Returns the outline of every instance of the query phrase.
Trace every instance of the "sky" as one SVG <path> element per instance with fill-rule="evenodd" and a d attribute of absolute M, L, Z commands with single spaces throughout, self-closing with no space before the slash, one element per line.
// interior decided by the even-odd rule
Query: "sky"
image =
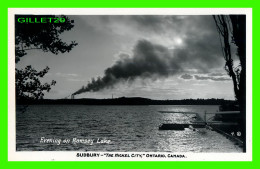
<path fill-rule="evenodd" d="M 50 69 L 41 82 L 51 82 L 51 80 L 56 80 L 56 85 L 52 87 L 49 93 L 45 93 L 45 98 L 52 99 L 58 99 L 67 97 L 76 92 L 75 98 L 97 98 L 126 97 L 142 97 L 154 99 L 172 99 L 176 100 L 181 99 L 213 98 L 234 99 L 234 95 L 231 78 L 227 74 L 224 68 L 225 63 L 221 51 L 219 36 L 212 16 L 179 15 L 88 15 L 72 15 L 68 17 L 74 21 L 74 28 L 60 35 L 60 38 L 66 42 L 75 41 L 79 44 L 68 53 L 55 55 L 49 52 L 44 52 L 40 50 L 30 50 L 15 66 L 20 69 L 28 65 L 32 65 L 36 70 L 43 70 L 47 65 Z M 233 45 L 232 50 L 234 55 L 236 51 Z"/>

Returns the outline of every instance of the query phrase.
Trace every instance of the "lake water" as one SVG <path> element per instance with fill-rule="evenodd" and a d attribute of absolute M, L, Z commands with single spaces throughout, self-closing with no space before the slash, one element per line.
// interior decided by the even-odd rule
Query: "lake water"
<path fill-rule="evenodd" d="M 23 114 L 19 109 L 20 106 L 17 106 L 16 120 L 16 150 L 19 151 L 109 151 L 132 152 L 242 152 L 241 148 L 225 137 L 217 132 L 205 129 L 198 129 L 198 131 L 194 131 L 190 129 L 186 129 L 183 131 L 163 130 L 159 130 L 158 127 L 161 123 L 183 123 L 191 121 L 194 115 L 163 113 L 157 112 L 160 110 L 167 110 L 183 112 L 197 112 L 202 116 L 205 111 L 210 112 L 215 112 L 219 106 L 193 106 L 174 105 L 128 106 L 97 106 L 75 105 L 30 105 Z M 70 142 L 62 142 L 65 139 L 70 140 Z M 82 142 L 72 142 L 75 141 L 81 139 Z M 62 139 L 60 145 L 59 143 L 58 139 Z M 104 142 L 99 143 L 102 139 Z M 44 140 L 45 139 L 53 139 L 51 140 Z M 93 139 L 93 144 L 90 143 Z"/>

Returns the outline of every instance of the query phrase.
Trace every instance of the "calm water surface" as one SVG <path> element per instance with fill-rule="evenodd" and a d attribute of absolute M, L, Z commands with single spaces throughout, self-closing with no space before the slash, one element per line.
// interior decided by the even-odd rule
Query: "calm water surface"
<path fill-rule="evenodd" d="M 150 106 L 97 106 L 75 105 L 30 105 L 24 113 L 21 113 L 18 106 L 16 118 L 16 135 L 17 151 L 110 151 L 133 152 L 242 152 L 242 149 L 228 139 L 214 131 L 203 129 L 199 129 L 199 131 L 193 131 L 189 129 L 182 131 L 164 130 L 166 131 L 158 130 L 158 126 L 162 123 L 183 123 L 191 121 L 194 115 L 175 114 L 165 113 L 159 113 L 158 110 L 169 110 L 183 112 L 198 112 L 202 117 L 204 112 L 215 112 L 219 106 L 175 106 L 156 105 Z M 73 140 L 73 138 L 89 140 L 95 140 L 93 144 L 81 143 L 74 144 L 70 143 L 62 143 L 58 146 L 57 143 L 40 143 L 41 137 L 56 139 L 68 139 Z M 96 139 L 105 140 L 111 140 L 110 144 L 105 143 L 101 144 L 96 143 Z"/>

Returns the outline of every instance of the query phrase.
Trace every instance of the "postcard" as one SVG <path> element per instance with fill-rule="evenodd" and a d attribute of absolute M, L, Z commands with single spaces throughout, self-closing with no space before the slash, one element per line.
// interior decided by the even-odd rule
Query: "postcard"
<path fill-rule="evenodd" d="M 8 51 L 8 161 L 252 161 L 252 9 L 246 8 L 219 9 L 199 8 L 54 8 L 9 8 L 8 23 L 9 30 L 8 35 L 9 42 Z"/>

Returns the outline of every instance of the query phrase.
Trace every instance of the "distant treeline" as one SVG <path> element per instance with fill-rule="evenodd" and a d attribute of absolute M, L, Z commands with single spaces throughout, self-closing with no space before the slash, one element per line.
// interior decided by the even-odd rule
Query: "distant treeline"
<path fill-rule="evenodd" d="M 66 104 L 85 105 L 217 105 L 230 104 L 234 104 L 235 102 L 234 100 L 214 99 L 215 98 L 209 99 L 193 99 L 173 100 L 154 100 L 145 98 L 137 97 L 133 97 L 129 98 L 125 97 L 119 97 L 121 98 L 107 99 L 93 99 L 89 98 L 81 99 L 55 99 L 57 100 L 50 99 L 30 100 L 16 100 L 16 103 L 21 105 L 21 104 L 25 105 L 38 104 Z"/>

